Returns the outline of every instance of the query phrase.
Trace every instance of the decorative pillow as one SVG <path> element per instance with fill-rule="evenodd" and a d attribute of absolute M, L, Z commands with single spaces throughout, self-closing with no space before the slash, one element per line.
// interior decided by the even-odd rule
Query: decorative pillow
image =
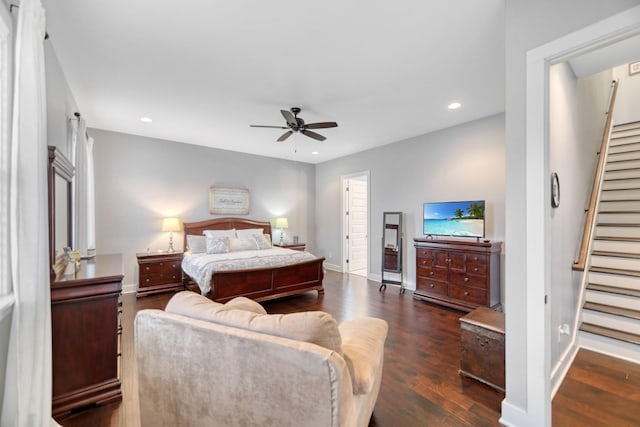
<path fill-rule="evenodd" d="M 223 236 L 225 237 L 206 237 L 206 254 L 213 254 L 226 253 L 230 251 L 229 237 Z"/>
<path fill-rule="evenodd" d="M 202 234 L 206 236 L 207 237 L 223 237 L 236 238 L 236 230 L 234 229 L 229 229 L 227 230 L 204 230 Z"/>
<path fill-rule="evenodd" d="M 191 235 L 187 235 L 187 246 L 188 250 L 192 253 L 206 253 L 206 240 L 205 236 Z"/>
<path fill-rule="evenodd" d="M 252 239 L 255 244 L 258 250 L 268 249 L 271 248 L 271 243 L 264 234 L 252 234 Z"/>
<path fill-rule="evenodd" d="M 246 229 L 236 230 L 236 233 L 238 238 L 244 238 L 251 239 L 252 234 L 263 234 L 263 229 L 261 228 L 256 228 L 254 229 Z"/>
<path fill-rule="evenodd" d="M 230 252 L 241 251 L 252 250 L 256 250 L 256 243 L 251 239 L 244 239 L 230 238 Z"/>

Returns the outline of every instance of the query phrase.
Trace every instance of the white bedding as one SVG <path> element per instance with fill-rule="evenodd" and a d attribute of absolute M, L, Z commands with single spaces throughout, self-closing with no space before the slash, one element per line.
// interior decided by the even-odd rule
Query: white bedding
<path fill-rule="evenodd" d="M 205 295 L 211 291 L 211 282 L 212 274 L 217 271 L 225 271 L 258 268 L 272 267 L 293 264 L 304 261 L 316 259 L 315 255 L 305 252 L 288 249 L 274 248 L 259 250 L 251 250 L 218 254 L 213 254 L 199 253 L 195 254 L 185 253 L 183 258 L 182 265 L 183 271 L 191 277 L 198 285 L 202 294 Z"/>

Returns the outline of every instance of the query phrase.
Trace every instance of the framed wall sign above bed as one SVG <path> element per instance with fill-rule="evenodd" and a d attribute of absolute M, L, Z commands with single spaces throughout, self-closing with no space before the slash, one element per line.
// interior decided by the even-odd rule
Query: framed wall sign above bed
<path fill-rule="evenodd" d="M 215 187 L 211 186 L 209 190 L 209 206 L 211 214 L 234 215 L 245 215 L 250 213 L 250 195 L 249 190 L 240 188 L 229 188 Z"/>

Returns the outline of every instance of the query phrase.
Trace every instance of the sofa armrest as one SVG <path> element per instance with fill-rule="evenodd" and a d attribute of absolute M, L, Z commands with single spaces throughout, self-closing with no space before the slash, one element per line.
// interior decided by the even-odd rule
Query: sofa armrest
<path fill-rule="evenodd" d="M 344 356 L 351 378 L 354 394 L 366 394 L 371 392 L 377 375 L 381 375 L 381 368 L 383 360 L 384 346 L 388 329 L 387 321 L 370 317 L 359 317 L 344 321 L 339 326 L 342 342 L 342 348 Z"/>

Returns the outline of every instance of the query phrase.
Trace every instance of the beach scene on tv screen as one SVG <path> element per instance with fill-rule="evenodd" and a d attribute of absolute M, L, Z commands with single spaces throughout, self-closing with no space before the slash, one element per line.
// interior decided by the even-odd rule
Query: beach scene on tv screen
<path fill-rule="evenodd" d="M 470 237 L 484 237 L 484 201 L 465 201 L 462 202 L 425 203 L 424 207 L 423 226 L 425 235 L 440 235 Z"/>

